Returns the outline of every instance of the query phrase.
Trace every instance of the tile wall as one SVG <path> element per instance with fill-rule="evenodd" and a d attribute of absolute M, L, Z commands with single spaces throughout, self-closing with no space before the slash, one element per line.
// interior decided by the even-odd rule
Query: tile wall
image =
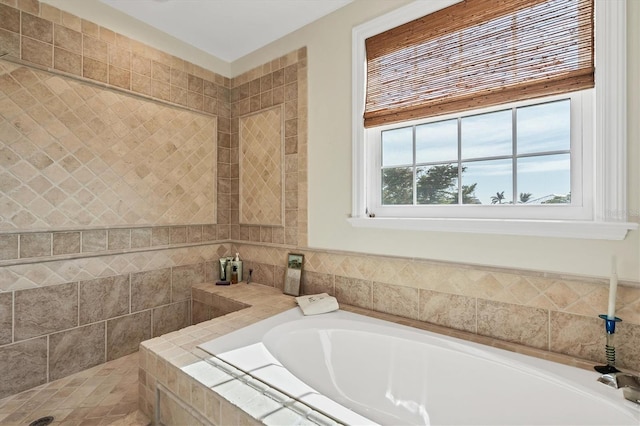
<path fill-rule="evenodd" d="M 301 48 L 284 56 L 273 60 L 232 79 L 230 95 L 231 117 L 231 178 L 229 184 L 232 192 L 231 219 L 231 239 L 238 240 L 283 244 L 303 247 L 307 245 L 307 49 Z M 272 146 L 270 150 L 250 155 L 240 151 L 240 147 L 251 147 L 257 133 L 271 135 L 272 144 L 280 140 L 279 153 L 275 154 L 277 146 Z M 243 184 L 254 182 L 274 186 L 269 181 L 275 177 L 280 177 L 283 191 L 271 194 L 263 189 L 256 201 L 257 195 L 251 193 L 252 186 Z M 283 216 L 280 210 L 280 218 L 273 211 L 274 204 L 284 209 Z M 253 213 L 259 208 L 265 212 L 259 218 Z M 272 164 L 266 167 L 260 167 L 259 162 Z M 227 184 L 221 178 L 220 187 Z"/>
<path fill-rule="evenodd" d="M 422 321 L 579 358 L 604 363 L 605 338 L 603 321 L 596 316 L 607 311 L 608 295 L 608 282 L 582 277 L 560 275 L 413 259 L 301 248 L 296 251 L 305 255 L 302 277 L 302 290 L 303 294 L 330 293 L 342 303 Z M 618 366 L 640 372 L 640 288 L 632 283 L 622 283 L 618 290 L 617 315 L 624 320 L 616 328 L 616 348 Z M 235 242 L 231 250 L 243 253 L 245 258 L 244 270 L 253 269 L 254 281 L 283 289 L 287 255 L 292 250 L 255 243 Z"/>
<path fill-rule="evenodd" d="M 229 254 L 230 219 L 229 210 L 230 188 L 218 188 L 217 177 L 230 177 L 230 80 L 36 0 L 1 0 L 0 5 L 0 241 L 0 398 L 136 351 L 141 341 L 192 324 L 190 285 L 214 278 L 212 261 Z"/>

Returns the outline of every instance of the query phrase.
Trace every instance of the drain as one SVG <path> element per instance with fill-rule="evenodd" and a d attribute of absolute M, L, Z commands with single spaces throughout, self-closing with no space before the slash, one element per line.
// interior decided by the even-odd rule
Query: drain
<path fill-rule="evenodd" d="M 30 423 L 29 426 L 46 426 L 50 424 L 54 421 L 54 417 L 52 416 L 47 416 L 36 420 Z"/>

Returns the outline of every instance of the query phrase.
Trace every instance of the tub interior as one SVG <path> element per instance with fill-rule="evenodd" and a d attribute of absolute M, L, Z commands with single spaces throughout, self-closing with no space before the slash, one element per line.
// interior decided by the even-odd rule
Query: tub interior
<path fill-rule="evenodd" d="M 203 349 L 278 388 L 282 388 L 299 400 L 347 424 L 376 424 L 415 425 L 419 424 L 476 425 L 564 425 L 640 424 L 640 410 L 627 405 L 617 391 L 597 382 L 597 373 L 430 333 L 342 311 L 305 318 L 296 308 L 282 314 L 202 345 Z"/>

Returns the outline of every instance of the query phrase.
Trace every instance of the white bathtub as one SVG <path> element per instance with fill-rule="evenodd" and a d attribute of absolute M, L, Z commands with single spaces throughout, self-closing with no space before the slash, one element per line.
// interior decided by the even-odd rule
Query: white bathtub
<path fill-rule="evenodd" d="M 204 350 L 345 424 L 422 425 L 640 425 L 640 406 L 624 400 L 621 392 L 597 382 L 597 373 L 440 335 L 343 311 L 304 318 L 298 307 L 201 345 Z"/>

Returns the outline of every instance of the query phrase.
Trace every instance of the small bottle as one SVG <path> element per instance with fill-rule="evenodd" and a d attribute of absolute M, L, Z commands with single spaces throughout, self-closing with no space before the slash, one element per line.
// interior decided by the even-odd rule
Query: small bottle
<path fill-rule="evenodd" d="M 237 266 L 235 265 L 232 266 L 231 279 L 231 284 L 235 284 L 238 283 L 238 277 Z"/>

